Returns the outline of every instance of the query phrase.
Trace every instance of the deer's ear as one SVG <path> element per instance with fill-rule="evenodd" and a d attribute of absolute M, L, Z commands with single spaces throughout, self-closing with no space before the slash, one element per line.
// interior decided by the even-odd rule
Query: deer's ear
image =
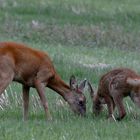
<path fill-rule="evenodd" d="M 70 83 L 69 81 L 70 87 L 71 89 L 75 89 L 77 81 L 76 80 L 75 76 L 73 74 L 70 78 Z"/>
<path fill-rule="evenodd" d="M 90 93 L 91 98 L 95 97 L 94 96 L 94 91 L 90 83 L 91 82 L 87 82 L 88 86 L 88 89 Z"/>
<path fill-rule="evenodd" d="M 82 81 L 78 87 L 78 91 L 79 89 L 82 93 L 84 89 L 87 81 L 86 79 Z"/>

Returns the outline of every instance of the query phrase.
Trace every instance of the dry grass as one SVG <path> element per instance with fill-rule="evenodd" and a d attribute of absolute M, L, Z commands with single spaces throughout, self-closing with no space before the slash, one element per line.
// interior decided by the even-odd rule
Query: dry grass
<path fill-rule="evenodd" d="M 114 25 L 113 24 L 106 28 L 104 28 L 101 26 L 92 25 L 88 26 L 78 26 L 69 24 L 63 25 L 65 26 L 53 25 L 47 25 L 42 23 L 38 21 L 33 20 L 30 22 L 25 24 L 27 25 L 23 27 L 22 23 L 19 22 L 15 23 L 7 21 L 6 22 L 3 29 L 1 29 L 5 34 L 8 38 L 19 38 L 24 41 L 33 40 L 36 42 L 42 42 L 54 44 L 73 45 L 81 45 L 87 47 L 100 47 L 109 46 L 107 47 L 126 49 L 126 48 L 133 49 L 139 48 L 140 40 L 138 39 L 140 35 L 138 33 L 134 35 L 133 33 L 125 32 L 120 26 Z"/>
<path fill-rule="evenodd" d="M 0 95 L 0 109 L 3 110 L 7 109 L 8 108 L 12 108 L 10 109 L 17 108 L 22 108 L 23 101 L 22 98 L 22 94 L 19 94 L 14 91 L 10 85 L 9 86 L 6 90 L 5 90 L 3 94 Z M 30 101 L 32 105 L 32 110 L 34 113 L 39 109 L 43 107 L 41 106 L 39 97 L 36 95 L 31 95 L 31 101 Z"/>

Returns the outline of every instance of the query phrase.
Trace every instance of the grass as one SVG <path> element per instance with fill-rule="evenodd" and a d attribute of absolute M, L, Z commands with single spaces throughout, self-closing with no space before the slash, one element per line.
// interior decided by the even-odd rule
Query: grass
<path fill-rule="evenodd" d="M 140 49 L 140 43 L 139 38 L 140 34 L 139 30 L 140 20 L 140 4 L 139 0 L 130 1 L 130 0 L 117 1 L 113 0 L 85 0 L 42 0 L 38 1 L 30 0 L 8 0 L 6 1 L 2 0 L 0 3 L 0 41 L 7 40 L 23 42 L 35 48 L 48 52 L 53 62 L 55 67 L 62 78 L 68 83 L 69 82 L 69 78 L 73 73 L 80 80 L 86 78 L 97 88 L 99 80 L 102 74 L 116 67 L 129 67 L 140 73 L 140 67 L 139 63 L 140 57 L 139 53 Z M 31 96 L 29 121 L 25 122 L 22 121 L 22 112 L 21 85 L 13 82 L 7 89 L 6 99 L 0 111 L 0 139 L 5 140 L 19 139 L 36 140 L 52 139 L 63 140 L 76 140 L 74 139 L 88 140 L 92 139 L 99 140 L 103 139 L 106 140 L 119 140 L 123 139 L 132 140 L 138 140 L 140 136 L 139 132 L 140 110 L 127 98 L 124 100 L 127 114 L 123 121 L 118 123 L 110 122 L 106 119 L 107 112 L 106 108 L 98 118 L 92 114 L 92 103 L 86 88 L 85 92 L 87 99 L 87 116 L 83 118 L 74 115 L 64 101 L 62 105 L 60 102 L 63 99 L 53 91 L 46 89 L 46 95 L 48 99 L 51 113 L 53 117 L 53 121 L 49 122 L 45 121 L 44 111 L 39 103 L 36 91 L 32 88 L 30 96 Z M 114 114 L 117 115 L 117 109 Z"/>
<path fill-rule="evenodd" d="M 29 42 L 32 40 L 35 42 L 47 43 L 52 44 L 75 45 L 81 45 L 93 47 L 94 46 L 102 47 L 103 46 L 115 47 L 126 48 L 139 48 L 139 24 L 140 23 L 139 16 L 139 4 L 138 0 L 135 0 L 132 2 L 128 0 L 120 1 L 116 1 L 118 2 L 108 0 L 104 1 L 100 0 L 96 1 L 89 0 L 85 2 L 83 0 L 74 2 L 74 0 L 68 1 L 63 0 L 55 1 L 56 0 L 48 1 L 43 0 L 41 1 L 35 2 L 32 0 L 30 0 L 30 3 L 26 1 L 13 0 L 11 1 L 1 1 L 1 10 L 0 17 L 1 25 L 0 30 L 2 33 L 0 36 L 2 40 L 5 38 Z"/>
<path fill-rule="evenodd" d="M 78 118 L 68 122 L 66 121 L 54 121 L 53 123 L 49 123 L 47 124 L 42 121 L 38 121 L 38 124 L 36 120 L 29 121 L 28 124 L 23 123 L 19 122 L 13 121 L 14 122 L 17 124 L 14 130 L 9 128 L 10 129 L 1 129 L 3 133 L 3 135 L 2 135 L 4 139 L 18 139 L 20 138 L 21 140 L 25 139 L 29 140 L 30 139 L 40 139 L 40 137 L 43 139 L 49 138 L 47 136 L 51 136 L 49 137 L 50 140 L 57 139 L 69 139 L 67 140 L 75 139 L 79 138 L 83 140 L 86 139 L 93 139 L 93 138 L 97 140 L 102 139 L 104 138 L 105 140 L 110 139 L 111 139 L 113 133 L 113 135 L 114 139 L 117 140 L 121 138 L 122 139 L 126 138 L 131 139 L 133 140 L 134 138 L 137 139 L 139 138 L 139 130 L 138 132 L 139 126 L 137 121 L 137 123 L 132 121 L 130 122 L 129 120 L 128 124 L 131 126 L 134 125 L 136 126 L 136 130 L 134 131 L 130 130 L 134 128 L 131 127 L 127 128 L 127 126 L 125 124 L 125 122 L 118 124 L 113 123 L 111 124 L 108 122 L 100 121 L 100 120 L 95 123 L 96 122 L 89 122 L 89 120 L 83 119 L 78 120 Z M 101 126 L 105 125 L 106 127 L 106 129 L 104 129 L 101 131 L 99 125 Z M 7 119 L 7 126 L 12 125 L 11 122 L 10 123 Z M 10 134 L 8 135 L 3 136 L 6 132 Z M 79 124 L 81 124 L 81 126 L 79 129 Z M 88 131 L 86 131 L 84 130 L 88 129 Z M 3 127 L 3 123 L 1 123 L 2 125 Z M 111 127 L 111 131 L 110 133 L 110 129 Z M 130 134 L 128 137 L 128 133 Z M 24 132 L 24 136 L 23 134 Z"/>

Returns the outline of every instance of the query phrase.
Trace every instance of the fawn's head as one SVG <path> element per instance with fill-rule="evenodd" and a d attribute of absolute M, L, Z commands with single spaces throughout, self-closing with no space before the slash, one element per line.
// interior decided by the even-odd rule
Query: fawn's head
<path fill-rule="evenodd" d="M 78 86 L 76 79 L 75 80 L 75 76 L 71 76 L 70 81 L 70 87 L 71 91 L 68 95 L 67 100 L 71 108 L 75 113 L 79 115 L 84 116 L 86 112 L 86 96 L 85 98 L 83 91 L 84 93 L 85 83 L 86 85 L 86 80 L 82 81 Z"/>
<path fill-rule="evenodd" d="M 93 113 L 95 113 L 95 115 L 98 115 L 102 109 L 102 105 L 105 104 L 104 98 L 100 97 L 99 95 L 94 93 L 94 90 L 91 85 L 89 81 L 88 83 L 88 87 L 90 94 L 93 104 L 92 109 Z"/>

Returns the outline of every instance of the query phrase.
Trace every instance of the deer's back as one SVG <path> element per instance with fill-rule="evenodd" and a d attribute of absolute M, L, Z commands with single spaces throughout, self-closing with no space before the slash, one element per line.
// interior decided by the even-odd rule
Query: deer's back
<path fill-rule="evenodd" d="M 49 71 L 50 71 L 54 72 L 54 68 L 52 63 L 49 57 L 46 53 L 43 52 L 29 47 L 23 44 L 16 43 L 12 42 L 1 42 L 0 44 L 0 64 L 3 63 L 4 59 L 3 61 L 1 58 L 4 58 L 9 64 L 11 63 L 13 70 L 13 71 L 15 74 L 14 80 L 20 82 L 26 81 L 25 82 L 29 79 L 33 79 L 41 69 L 46 69 Z"/>

